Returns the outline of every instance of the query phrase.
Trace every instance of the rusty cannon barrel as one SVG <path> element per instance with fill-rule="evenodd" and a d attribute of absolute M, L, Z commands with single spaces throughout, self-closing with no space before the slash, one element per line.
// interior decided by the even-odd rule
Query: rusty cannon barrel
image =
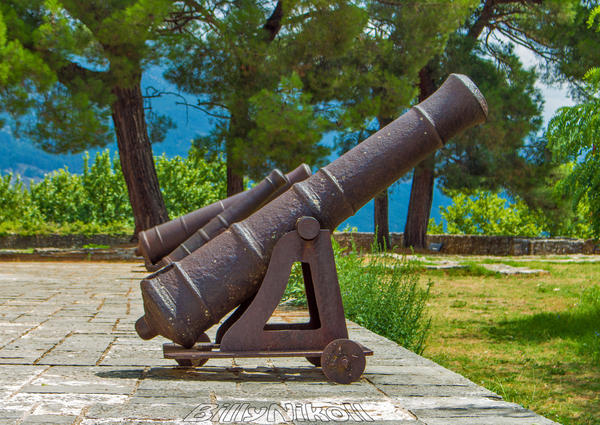
<path fill-rule="evenodd" d="M 180 261 L 173 263 L 144 279 L 141 284 L 145 313 L 136 323 L 136 329 L 141 338 L 148 339 L 161 335 L 185 347 L 192 347 L 204 332 L 237 306 L 246 301 L 256 293 L 265 275 L 274 245 L 286 233 L 294 230 L 296 221 L 303 216 L 312 216 L 318 220 L 322 228 L 333 230 L 377 194 L 442 146 L 453 136 L 474 125 L 484 122 L 487 116 L 487 105 L 481 93 L 470 79 L 462 75 L 452 74 L 433 95 L 304 181 L 293 185 L 291 189 L 243 221 L 234 224 L 226 231 Z"/>
<path fill-rule="evenodd" d="M 257 209 L 256 206 L 263 204 L 270 198 L 277 195 L 280 189 L 286 189 L 285 183 L 288 183 L 287 188 L 289 188 L 289 181 L 279 170 L 275 169 L 261 182 L 251 189 L 253 196 L 247 196 L 217 215 L 204 226 L 183 242 L 173 251 L 162 259 L 158 264 L 164 266 L 175 261 L 179 261 L 227 229 L 234 223 L 247 218 L 251 213 Z M 280 188 L 276 191 L 271 190 L 273 187 Z"/>
<path fill-rule="evenodd" d="M 206 225 L 216 216 L 239 202 L 249 202 L 254 211 L 280 195 L 295 183 L 307 179 L 311 174 L 310 166 L 303 164 L 285 175 L 284 185 L 270 185 L 271 193 L 267 198 L 254 199 L 259 202 L 252 203 L 254 188 L 229 197 L 194 211 L 178 218 L 138 233 L 138 251 L 145 259 L 148 267 L 153 265 L 175 249 L 199 229 Z M 268 183 L 265 177 L 256 187 Z"/>

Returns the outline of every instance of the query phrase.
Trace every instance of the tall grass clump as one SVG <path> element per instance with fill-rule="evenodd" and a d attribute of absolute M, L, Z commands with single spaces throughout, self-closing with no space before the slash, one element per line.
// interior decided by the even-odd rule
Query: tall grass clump
<path fill-rule="evenodd" d="M 420 283 L 419 265 L 414 261 L 378 253 L 376 247 L 371 248 L 374 255 L 364 257 L 354 248 L 345 255 L 337 255 L 337 268 L 346 317 L 374 332 L 390 339 L 419 355 L 423 352 L 427 335 L 430 328 L 430 320 L 425 313 L 426 304 L 429 296 L 432 283 L 428 281 L 424 288 Z M 335 249 L 341 254 L 339 246 Z"/>
<path fill-rule="evenodd" d="M 420 284 L 419 266 L 416 262 L 380 253 L 373 246 L 372 255 L 365 256 L 354 248 L 346 252 L 332 239 L 337 270 L 345 313 L 347 318 L 376 333 L 386 337 L 419 354 L 423 352 L 425 342 L 430 326 L 430 320 L 425 311 L 431 285 L 430 281 L 424 286 Z M 292 268 L 290 279 L 283 298 L 286 304 L 306 304 L 301 267 L 297 262 Z"/>

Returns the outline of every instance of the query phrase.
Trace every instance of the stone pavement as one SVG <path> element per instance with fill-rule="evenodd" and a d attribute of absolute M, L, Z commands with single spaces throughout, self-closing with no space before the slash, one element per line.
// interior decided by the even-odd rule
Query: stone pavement
<path fill-rule="evenodd" d="M 462 424 L 550 424 L 554 423 L 515 404 L 505 402 L 497 395 L 438 365 L 350 322 L 350 337 L 374 350 L 375 355 L 367 358 L 367 367 L 362 379 L 350 385 L 338 385 L 327 382 L 319 368 L 312 367 L 304 358 L 244 359 L 212 359 L 200 369 L 177 368 L 174 361 L 162 359 L 162 338 L 146 341 L 138 338 L 132 325 L 143 312 L 138 283 L 146 273 L 137 263 L 6 263 L 0 264 L 0 424 L 98 424 L 279 423 L 372 423 L 428 425 Z"/>

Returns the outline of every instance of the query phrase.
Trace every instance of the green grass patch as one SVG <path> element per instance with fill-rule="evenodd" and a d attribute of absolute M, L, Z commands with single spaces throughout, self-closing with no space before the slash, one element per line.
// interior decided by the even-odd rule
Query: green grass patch
<path fill-rule="evenodd" d="M 521 315 L 513 319 L 500 321 L 497 325 L 490 327 L 489 332 L 491 337 L 500 341 L 513 341 L 517 340 L 522 344 L 538 344 L 555 339 L 572 341 L 582 355 L 587 355 L 600 366 L 600 302 L 598 302 L 600 291 L 600 286 L 589 288 L 582 294 L 581 303 L 572 308 L 558 312 L 545 312 L 532 315 Z"/>
<path fill-rule="evenodd" d="M 0 236 L 15 235 L 21 235 L 25 236 L 58 234 L 62 235 L 79 234 L 85 235 L 104 234 L 112 235 L 133 234 L 134 230 L 130 223 L 124 222 L 113 222 L 108 224 L 88 223 L 78 222 L 58 224 L 54 223 L 36 223 L 12 221 L 0 222 Z"/>
<path fill-rule="evenodd" d="M 81 247 L 84 249 L 109 249 L 110 247 L 109 245 L 97 244 L 89 243 L 91 244 L 86 244 Z"/>
<path fill-rule="evenodd" d="M 471 261 L 460 261 L 461 267 L 442 269 L 428 269 L 426 273 L 430 276 L 442 276 L 463 277 L 467 276 L 478 277 L 498 277 L 502 275 L 500 273 L 487 269 L 477 262 Z"/>
<path fill-rule="evenodd" d="M 17 253 L 24 254 L 33 254 L 34 252 L 34 248 L 26 248 L 24 249 L 0 249 L 0 253 L 3 252 Z"/>
<path fill-rule="evenodd" d="M 507 400 L 521 404 L 559 423 L 579 425 L 600 423 L 600 404 L 598 400 L 600 389 L 600 263 L 548 263 L 544 261 L 517 262 L 510 265 L 547 269 L 549 274 L 527 276 L 482 276 L 445 274 L 430 270 L 422 272 L 425 278 L 434 276 L 436 283 L 431 292 L 428 311 L 432 316 L 431 330 L 424 355 L 499 394 Z M 510 263 L 493 259 L 479 258 L 480 263 Z M 458 261 L 462 258 L 451 258 Z"/>

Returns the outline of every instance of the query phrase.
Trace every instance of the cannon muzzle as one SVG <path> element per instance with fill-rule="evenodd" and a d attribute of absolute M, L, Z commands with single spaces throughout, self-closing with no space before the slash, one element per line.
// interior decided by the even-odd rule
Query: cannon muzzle
<path fill-rule="evenodd" d="M 487 114 L 487 105 L 481 93 L 469 78 L 453 73 L 433 95 L 304 181 L 294 184 L 292 188 L 246 219 L 234 224 L 227 230 L 180 261 L 174 262 L 144 279 L 141 283 L 145 314 L 136 324 L 137 333 L 146 340 L 159 334 L 185 347 L 192 347 L 201 335 L 230 311 L 253 296 L 257 291 L 265 275 L 275 243 L 285 234 L 293 230 L 299 217 L 308 216 L 316 218 L 323 228 L 332 230 L 353 214 L 379 192 L 386 188 L 421 161 L 441 147 L 452 137 L 468 128 L 485 121 Z"/>

